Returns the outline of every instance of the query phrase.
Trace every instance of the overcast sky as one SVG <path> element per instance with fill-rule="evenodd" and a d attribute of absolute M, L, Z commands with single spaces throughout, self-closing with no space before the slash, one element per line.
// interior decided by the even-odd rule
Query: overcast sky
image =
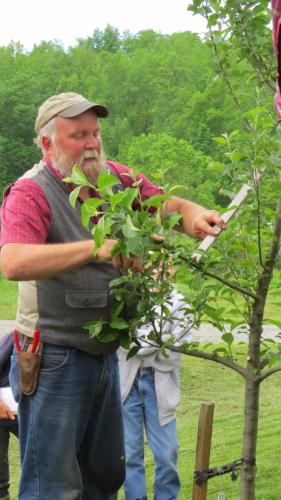
<path fill-rule="evenodd" d="M 104 29 L 108 23 L 119 29 L 120 32 L 127 31 L 134 33 L 151 28 L 164 34 L 168 34 L 179 31 L 193 31 L 199 33 L 204 31 L 205 23 L 199 16 L 193 17 L 191 13 L 186 10 L 190 0 L 78 0 L 76 4 L 73 0 L 2 0 L 0 14 L 0 46 L 7 45 L 12 41 L 19 41 L 28 50 L 32 49 L 33 45 L 43 40 L 60 40 L 65 47 L 76 44 L 76 38 L 84 38 L 91 35 L 95 29 Z"/>

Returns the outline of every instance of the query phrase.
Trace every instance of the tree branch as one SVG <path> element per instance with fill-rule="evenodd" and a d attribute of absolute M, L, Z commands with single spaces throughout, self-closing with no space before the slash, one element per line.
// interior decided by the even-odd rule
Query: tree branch
<path fill-rule="evenodd" d="M 245 288 L 235 284 L 216 274 L 210 271 L 207 271 L 201 264 L 197 264 L 196 262 L 188 260 L 189 264 L 196 268 L 197 269 L 204 275 L 208 276 L 222 283 L 230 288 L 234 289 L 238 291 L 242 294 L 252 298 L 252 299 L 256 300 L 257 299 L 257 295 Z M 182 260 L 186 260 L 187 259 L 183 259 L 181 256 Z"/>
<path fill-rule="evenodd" d="M 278 372 L 281 371 L 281 367 L 279 366 L 280 367 L 276 367 L 269 369 L 257 378 L 257 381 L 260 383 L 265 380 L 265 379 L 273 374 Z"/>
<path fill-rule="evenodd" d="M 219 363 L 235 371 L 240 374 L 245 379 L 247 375 L 246 369 L 242 367 L 233 361 L 229 359 L 223 358 L 215 353 L 208 353 L 204 351 L 190 349 L 186 349 L 185 347 L 170 346 L 166 348 L 172 351 L 199 358 Z"/>

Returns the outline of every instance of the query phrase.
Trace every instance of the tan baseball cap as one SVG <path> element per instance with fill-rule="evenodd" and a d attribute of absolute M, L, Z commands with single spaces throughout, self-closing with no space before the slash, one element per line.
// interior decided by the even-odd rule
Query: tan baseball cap
<path fill-rule="evenodd" d="M 89 101 L 81 95 L 73 92 L 67 92 L 52 96 L 45 101 L 39 108 L 35 124 L 35 131 L 38 133 L 40 129 L 56 116 L 60 116 L 66 118 L 74 117 L 92 108 L 98 117 L 108 117 L 108 111 L 106 107 Z"/>

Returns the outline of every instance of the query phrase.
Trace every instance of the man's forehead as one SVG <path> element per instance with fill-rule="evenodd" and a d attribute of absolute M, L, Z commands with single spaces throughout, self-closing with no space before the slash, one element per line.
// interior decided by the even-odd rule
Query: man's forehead
<path fill-rule="evenodd" d="M 100 129 L 100 125 L 98 116 L 96 114 L 93 110 L 87 110 L 87 111 L 77 116 L 70 118 L 66 118 L 59 116 L 55 117 L 57 127 L 65 129 L 88 128 L 92 128 L 98 130 Z"/>

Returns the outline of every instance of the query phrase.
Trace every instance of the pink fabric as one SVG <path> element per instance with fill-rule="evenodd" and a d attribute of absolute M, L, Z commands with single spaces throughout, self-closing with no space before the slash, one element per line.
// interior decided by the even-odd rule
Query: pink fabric
<path fill-rule="evenodd" d="M 277 45 L 278 37 L 278 32 L 280 24 L 281 8 L 281 1 L 279 0 L 271 0 L 272 11 L 273 29 L 273 41 L 275 46 Z"/>
<path fill-rule="evenodd" d="M 281 0 L 271 0 L 272 10 L 272 15 L 273 27 L 272 34 L 273 42 L 277 63 L 277 75 L 276 84 L 275 103 L 275 107 L 277 116 L 277 120 L 280 121 L 281 119 L 281 44 L 280 33 L 281 11 Z"/>
<path fill-rule="evenodd" d="M 1 233 L 0 244 L 1 246 L 7 243 L 35 243 L 33 244 L 43 243 L 46 239 L 51 222 L 51 213 L 50 208 L 42 190 L 35 182 L 30 179 L 23 179 L 15 183 L 7 197 L 4 198 L 3 204 L 1 210 Z"/>
<path fill-rule="evenodd" d="M 1 231 L 0 246 L 9 243 L 18 243 L 41 244 L 46 242 L 51 223 L 51 210 L 43 192 L 39 186 L 31 179 L 19 179 L 13 186 L 8 194 L 4 199 L 1 211 Z M 108 164 L 113 173 L 117 175 L 125 188 L 132 185 L 133 181 L 131 174 L 131 170 L 127 167 L 108 160 Z M 162 193 L 162 190 L 149 181 L 145 176 L 139 174 L 136 180 L 143 179 L 140 188 L 142 200 L 144 200 L 156 194 Z M 53 172 L 62 179 L 62 175 L 48 163 L 48 168 L 51 168 Z"/>

